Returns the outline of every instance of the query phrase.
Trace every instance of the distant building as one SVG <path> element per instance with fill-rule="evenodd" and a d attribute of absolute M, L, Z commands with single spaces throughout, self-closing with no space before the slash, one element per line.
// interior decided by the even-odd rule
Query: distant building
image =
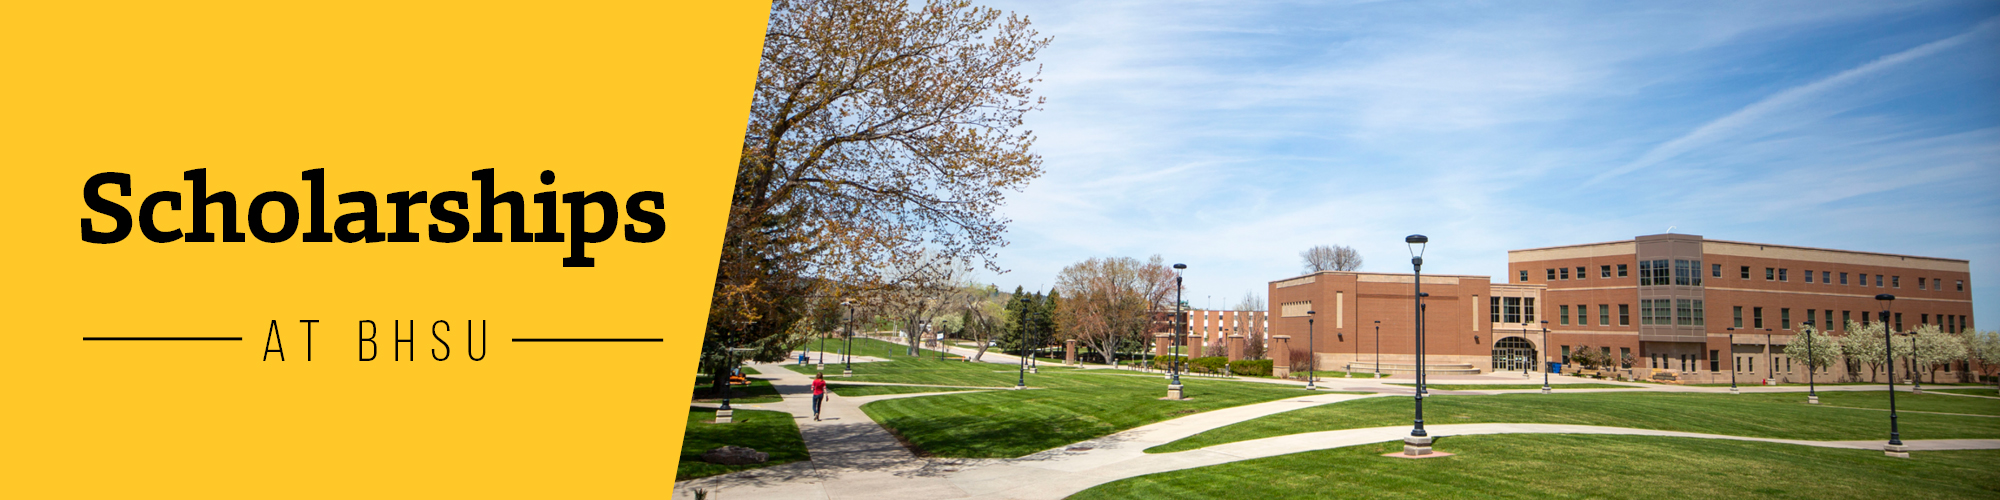
<path fill-rule="evenodd" d="M 1810 320 L 1829 335 L 1844 335 L 1846 321 L 1865 321 L 1884 307 L 1873 297 L 1882 292 L 1896 295 L 1889 324 L 1900 332 L 1927 323 L 1957 333 L 1973 323 L 1968 261 L 1963 260 L 1710 240 L 1695 235 L 1661 234 L 1621 241 L 1509 251 L 1509 272 L 1497 282 L 1485 276 L 1425 275 L 1427 366 L 1440 373 L 1540 371 L 1547 361 L 1567 362 L 1571 353 L 1586 346 L 1610 354 L 1616 368 L 1631 376 L 1701 382 L 1727 381 L 1733 371 L 1740 383 L 1804 380 L 1805 366 L 1787 359 L 1782 349 L 1801 325 Z M 1377 370 L 1374 351 L 1379 347 L 1383 372 L 1414 370 L 1412 279 L 1410 274 L 1322 272 L 1270 282 L 1273 335 L 1287 335 L 1301 356 L 1307 349 L 1306 311 L 1317 311 L 1310 351 L 1316 355 L 1321 369 Z M 1938 372 L 1942 379 L 1956 379 L 1969 367 L 1960 364 Z M 1819 379 L 1833 381 L 1850 372 L 1844 363 Z M 1379 344 L 1372 337 L 1377 320 L 1383 330 Z"/>

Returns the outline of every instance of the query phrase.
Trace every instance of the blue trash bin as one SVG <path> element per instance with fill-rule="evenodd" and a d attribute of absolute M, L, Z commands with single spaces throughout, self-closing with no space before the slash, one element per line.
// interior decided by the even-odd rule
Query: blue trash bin
<path fill-rule="evenodd" d="M 1548 362 L 1548 369 L 1550 373 L 1554 374 L 1558 374 L 1562 373 L 1561 366 L 1562 368 L 1562 363 L 1558 362 Z"/>

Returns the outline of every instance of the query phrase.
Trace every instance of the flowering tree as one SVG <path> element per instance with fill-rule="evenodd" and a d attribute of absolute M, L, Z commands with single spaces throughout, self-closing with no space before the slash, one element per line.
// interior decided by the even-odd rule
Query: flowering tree
<path fill-rule="evenodd" d="M 1935 383 L 1935 371 L 1940 366 L 1967 359 L 1969 351 L 1960 336 L 1944 332 L 1939 326 L 1931 324 L 1925 324 L 1919 326 L 1913 333 L 1913 359 L 1919 375 L 1927 373 L 1933 377 L 1931 381 Z"/>
<path fill-rule="evenodd" d="M 1843 350 L 1837 339 L 1826 336 L 1811 326 L 1801 326 L 1784 349 L 1784 353 L 1787 357 L 1804 362 L 1809 366 L 1809 373 L 1816 372 L 1832 365 L 1838 358 Z"/>
<path fill-rule="evenodd" d="M 1972 358 L 1980 363 L 1980 368 L 1977 373 L 1984 374 L 1992 367 L 2000 364 L 2000 332 L 1992 331 L 1986 331 L 1982 332 L 1968 327 L 1966 331 L 1967 342 Z M 2000 382 L 2000 377 L 1995 379 Z"/>
<path fill-rule="evenodd" d="M 1882 370 L 1886 375 L 1894 376 L 1886 370 L 1891 367 L 1885 357 L 1884 335 L 1885 325 L 1880 322 L 1869 322 L 1865 324 L 1849 322 L 1846 329 L 1848 333 L 1841 340 L 1842 353 L 1850 358 L 1852 362 L 1862 363 L 1870 367 L 1871 381 L 1875 370 Z M 1903 338 L 1893 343 L 1893 351 L 1887 354 L 1896 359 L 1906 358 L 1910 353 L 1910 343 Z"/>

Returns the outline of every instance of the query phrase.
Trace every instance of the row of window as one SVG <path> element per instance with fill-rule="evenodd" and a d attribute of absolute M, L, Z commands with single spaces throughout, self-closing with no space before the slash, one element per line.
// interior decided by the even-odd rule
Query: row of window
<path fill-rule="evenodd" d="M 1639 261 L 1639 286 L 1702 286 L 1701 260 L 1657 259 Z M 1547 281 L 1570 280 L 1574 269 L 1574 280 L 1586 280 L 1586 266 L 1545 269 Z M 1790 269 L 1765 267 L 1765 281 L 1790 282 Z M 1917 289 L 1943 290 L 1945 279 L 1917 277 Z M 1885 277 L 1889 288 L 1901 288 L 1900 276 L 1887 276 L 1874 274 L 1874 287 L 1884 287 Z M 1833 284 L 1835 273 L 1831 271 L 1818 271 L 1818 283 Z M 1600 278 L 1614 278 L 1613 265 L 1600 265 L 1599 270 Z M 1723 278 L 1723 264 L 1710 264 L 1710 277 Z M 1815 283 L 1815 270 L 1804 270 L 1802 274 L 1804 283 Z M 1628 266 L 1625 264 L 1617 264 L 1615 277 L 1628 277 Z M 1740 266 L 1740 279 L 1751 279 L 1751 266 Z M 1838 272 L 1839 285 L 1849 285 L 1850 273 Z M 1870 274 L 1858 273 L 1860 286 L 1868 286 Z M 1526 282 L 1530 279 L 1529 270 L 1518 270 L 1519 281 Z M 1954 291 L 1964 292 L 1964 280 L 1955 280 Z"/>
<path fill-rule="evenodd" d="M 1641 299 L 1640 304 L 1640 324 L 1655 326 L 1705 326 L 1705 303 L 1699 299 Z M 1534 298 L 1491 297 L 1491 322 L 1513 324 L 1534 323 Z M 1834 321 L 1834 311 L 1813 309 L 1806 309 L 1803 320 L 1815 320 L 1822 331 L 1840 331 L 1848 321 L 1871 321 L 1866 310 L 1857 318 L 1851 311 L 1841 311 L 1839 323 Z M 1592 326 L 1590 304 L 1574 305 L 1559 305 L 1555 321 L 1561 325 Z M 1926 313 L 1919 315 L 1920 324 L 1934 324 L 1948 332 L 1962 332 L 1969 324 L 1966 315 L 1934 315 Z M 1595 308 L 1595 326 L 1612 326 L 1612 304 L 1598 304 Z M 1794 326 L 1791 308 L 1779 308 L 1776 328 L 1790 331 Z M 1765 308 L 1752 306 L 1750 310 L 1750 328 L 1765 329 Z M 1617 326 L 1631 326 L 1630 304 L 1616 304 Z M 1744 306 L 1732 306 L 1733 328 L 1745 328 Z M 1904 331 L 1902 313 L 1893 313 L 1892 324 L 1897 331 Z"/>
<path fill-rule="evenodd" d="M 1790 278 L 1789 269 L 1766 267 L 1764 271 L 1766 281 L 1789 282 Z M 1927 289 L 1934 291 L 1942 291 L 1945 279 L 1918 277 L 1916 288 L 1920 290 Z M 1884 287 L 1885 277 L 1889 288 L 1902 288 L 1899 276 L 1887 276 L 1875 274 L 1873 287 Z M 1830 271 L 1819 271 L 1817 283 L 1834 284 L 1835 273 Z M 1803 283 L 1815 283 L 1815 271 L 1805 269 L 1802 274 Z M 1858 273 L 1858 286 L 1869 286 L 1870 274 Z M 1751 266 L 1740 266 L 1740 279 L 1751 279 Z M 1848 272 L 1838 272 L 1838 285 L 1850 285 Z M 1722 277 L 1721 264 L 1715 264 L 1711 270 L 1712 277 Z M 1964 292 L 1963 280 L 1956 280 L 1953 291 Z"/>
<path fill-rule="evenodd" d="M 1919 324 L 1928 324 L 1937 326 L 1947 332 L 1957 333 L 1962 331 L 1970 325 L 1965 315 L 1925 314 L 1919 314 Z M 1817 322 L 1818 329 L 1825 331 L 1840 331 L 1849 321 L 1867 322 L 1880 320 L 1880 318 L 1872 318 L 1866 310 L 1857 317 L 1850 311 L 1840 311 L 1840 322 L 1833 321 L 1834 310 L 1823 310 L 1823 319 Z M 1788 330 L 1793 328 L 1791 308 L 1779 308 L 1778 328 Z M 1751 307 L 1751 328 L 1764 328 L 1764 307 Z M 1744 328 L 1743 306 L 1734 306 L 1733 311 L 1733 327 Z M 1894 329 L 1898 331 L 1904 331 L 1903 313 L 1895 312 L 1891 318 Z M 1821 311 L 1807 308 L 1804 319 L 1810 321 L 1815 320 Z"/>
<path fill-rule="evenodd" d="M 1669 369 L 1676 368 L 1684 372 L 1691 372 L 1701 365 L 1703 360 L 1696 354 L 1653 354 L 1648 356 L 1654 368 Z M 1737 354 L 1733 356 L 1733 369 L 1739 373 L 1756 373 L 1756 360 L 1763 354 Z M 1781 372 L 1792 372 L 1793 366 L 1791 357 L 1774 352 L 1769 355 L 1774 368 L 1782 366 Z M 1719 350 L 1709 350 L 1706 360 L 1707 370 L 1711 372 L 1720 372 Z M 1971 367 L 1966 360 L 1943 364 L 1943 371 L 1947 373 L 1953 372 L 1954 364 L 1959 371 L 1969 371 Z M 1620 368 L 1631 369 L 1633 364 L 1623 361 L 1630 357 L 1630 348 L 1620 348 Z M 1570 364 L 1571 346 L 1561 345 L 1563 363 Z M 1610 347 L 1600 347 L 1602 353 L 1609 357 Z M 1821 367 L 1822 374 L 1832 367 Z"/>

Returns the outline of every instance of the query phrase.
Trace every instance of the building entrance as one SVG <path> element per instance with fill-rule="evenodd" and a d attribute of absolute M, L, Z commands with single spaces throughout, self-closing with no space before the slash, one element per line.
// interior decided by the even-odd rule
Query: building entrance
<path fill-rule="evenodd" d="M 1507 337 L 1494 343 L 1492 351 L 1492 364 L 1494 372 L 1519 371 L 1526 371 L 1531 367 L 1535 356 L 1535 348 L 1531 343 L 1520 337 Z"/>

